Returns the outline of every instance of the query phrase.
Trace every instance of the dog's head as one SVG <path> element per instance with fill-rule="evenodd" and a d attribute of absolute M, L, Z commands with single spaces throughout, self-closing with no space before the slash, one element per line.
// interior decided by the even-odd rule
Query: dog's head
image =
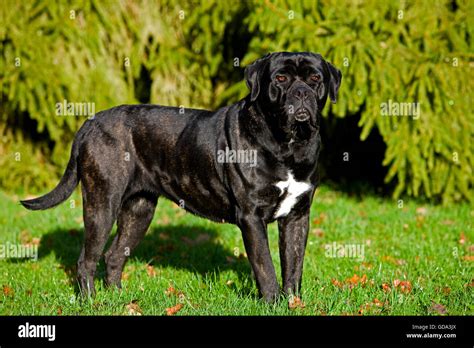
<path fill-rule="evenodd" d="M 321 55 L 307 52 L 295 53 L 279 52 L 268 54 L 245 68 L 246 83 L 250 90 L 250 100 L 254 103 L 258 103 L 261 110 L 272 115 L 277 118 L 276 122 L 284 129 L 289 129 L 296 125 L 309 124 L 316 127 L 318 123 L 318 115 L 325 105 L 328 96 L 335 104 L 342 76 L 340 71 L 321 57 Z"/>

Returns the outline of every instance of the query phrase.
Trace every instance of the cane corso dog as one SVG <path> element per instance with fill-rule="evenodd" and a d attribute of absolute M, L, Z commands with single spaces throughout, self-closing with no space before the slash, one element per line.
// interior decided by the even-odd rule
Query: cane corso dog
<path fill-rule="evenodd" d="M 84 244 L 77 265 L 78 281 L 82 294 L 94 295 L 94 274 L 115 221 L 117 221 L 118 233 L 105 255 L 107 284 L 121 287 L 121 276 L 126 259 L 143 238 L 152 220 L 158 198 L 163 196 L 184 207 L 187 211 L 214 221 L 236 224 L 241 230 L 245 247 L 261 296 L 268 302 L 275 301 L 281 295 L 269 248 L 266 225 L 274 221 L 278 221 L 280 258 L 282 272 L 283 294 L 299 294 L 301 285 L 303 262 L 309 227 L 310 206 L 318 181 L 318 157 L 321 146 L 319 129 L 321 113 L 328 97 L 334 104 L 341 82 L 341 72 L 317 54 L 304 52 L 300 53 L 279 52 L 268 54 L 245 68 L 245 76 L 250 94 L 235 104 L 212 111 L 152 105 L 123 105 L 103 111 L 86 121 L 75 136 L 68 165 L 58 185 L 49 193 L 39 198 L 21 201 L 26 208 L 36 210 L 51 208 L 66 200 L 81 181 L 82 185 L 83 211 L 85 230 Z"/>

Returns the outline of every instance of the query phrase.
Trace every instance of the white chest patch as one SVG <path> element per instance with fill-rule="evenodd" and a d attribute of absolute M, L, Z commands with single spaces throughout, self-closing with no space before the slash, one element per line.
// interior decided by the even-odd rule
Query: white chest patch
<path fill-rule="evenodd" d="M 285 198 L 281 203 L 274 217 L 277 218 L 286 216 L 291 210 L 296 203 L 299 196 L 312 188 L 312 185 L 305 182 L 296 182 L 291 171 L 288 171 L 288 179 L 285 181 L 281 181 L 275 184 L 281 191 L 280 197 L 286 192 L 287 194 Z"/>

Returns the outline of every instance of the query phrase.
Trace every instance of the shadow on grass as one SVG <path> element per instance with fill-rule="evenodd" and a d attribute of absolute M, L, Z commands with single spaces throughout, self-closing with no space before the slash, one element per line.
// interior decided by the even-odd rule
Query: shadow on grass
<path fill-rule="evenodd" d="M 163 267 L 171 267 L 178 270 L 187 270 L 204 276 L 218 273 L 222 271 L 231 270 L 237 273 L 240 280 L 250 277 L 251 271 L 247 259 L 235 257 L 232 252 L 217 242 L 218 231 L 201 227 L 172 226 L 164 226 L 152 227 L 147 233 L 144 239 L 132 253 L 129 259 L 147 264 Z M 75 284 L 75 291 L 79 291 L 76 280 L 76 263 L 82 247 L 84 230 L 71 230 L 59 229 L 43 235 L 39 249 L 39 260 L 53 253 L 67 274 L 71 284 Z M 96 273 L 96 279 L 105 279 L 105 266 L 102 258 Z M 243 289 L 232 288 L 245 296 L 253 292 L 253 288 L 249 286 Z M 114 237 L 113 235 L 104 251 L 106 251 Z"/>

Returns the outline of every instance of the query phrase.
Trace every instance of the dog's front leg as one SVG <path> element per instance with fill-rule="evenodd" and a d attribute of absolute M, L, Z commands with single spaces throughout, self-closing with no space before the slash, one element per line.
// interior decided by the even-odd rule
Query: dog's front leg
<path fill-rule="evenodd" d="M 279 234 L 279 246 L 283 285 L 283 290 L 285 294 L 289 294 L 299 295 L 301 288 L 303 265 L 305 250 L 308 236 L 309 224 L 309 214 L 310 210 L 309 205 L 303 209 L 292 211 L 286 216 L 278 220 Z"/>
<path fill-rule="evenodd" d="M 255 216 L 245 216 L 240 218 L 238 224 L 242 232 L 244 244 L 246 249 L 247 255 L 256 278 L 257 286 L 261 294 L 265 301 L 270 302 L 276 301 L 279 296 L 280 291 L 270 253 L 267 235 L 266 224 L 259 218 Z"/>

